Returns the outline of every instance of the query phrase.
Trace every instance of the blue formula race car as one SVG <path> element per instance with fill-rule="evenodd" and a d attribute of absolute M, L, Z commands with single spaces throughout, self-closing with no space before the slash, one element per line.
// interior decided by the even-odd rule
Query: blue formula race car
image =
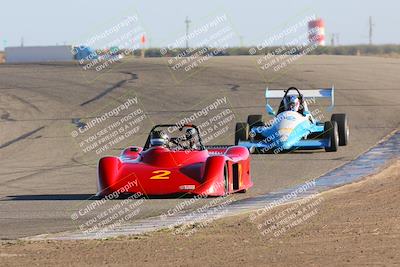
<path fill-rule="evenodd" d="M 266 112 L 274 118 L 265 123 L 262 115 L 249 115 L 246 122 L 240 122 L 236 124 L 235 133 L 235 144 L 247 147 L 250 152 L 264 153 L 268 152 L 277 153 L 291 151 L 297 149 L 324 149 L 329 152 L 338 150 L 338 146 L 344 146 L 348 144 L 349 136 L 349 131 L 348 120 L 346 114 L 332 114 L 330 121 L 322 122 L 318 120 L 323 116 L 321 109 L 315 109 L 312 113 L 308 109 L 307 103 L 315 102 L 317 98 L 330 98 L 331 102 L 331 110 L 334 104 L 334 87 L 330 88 L 314 90 L 305 90 L 301 93 L 296 87 L 291 87 L 286 90 L 270 90 L 266 89 L 265 95 L 266 99 Z M 276 113 L 269 103 L 269 99 L 282 99 Z"/>

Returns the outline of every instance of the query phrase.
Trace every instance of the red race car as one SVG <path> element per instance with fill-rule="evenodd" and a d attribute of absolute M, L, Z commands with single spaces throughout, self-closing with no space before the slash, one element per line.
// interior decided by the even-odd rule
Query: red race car
<path fill-rule="evenodd" d="M 140 193 L 147 196 L 185 194 L 212 196 L 222 196 L 229 193 L 238 192 L 244 192 L 253 185 L 250 175 L 250 162 L 249 153 L 246 148 L 238 146 L 217 146 L 207 148 L 202 144 L 198 128 L 192 125 L 185 125 L 181 127 L 174 125 L 157 125 L 151 130 L 144 147 L 131 146 L 125 149 L 119 157 L 108 156 L 101 158 L 98 164 L 98 195 L 103 197 L 115 193 Z"/>

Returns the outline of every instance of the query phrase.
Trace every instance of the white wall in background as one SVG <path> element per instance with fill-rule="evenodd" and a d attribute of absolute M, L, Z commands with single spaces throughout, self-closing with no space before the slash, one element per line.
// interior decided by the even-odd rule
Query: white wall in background
<path fill-rule="evenodd" d="M 5 47 L 5 53 L 6 63 L 15 63 L 38 62 L 43 62 L 66 61 L 73 61 L 73 56 L 71 51 L 72 47 L 63 45 L 64 46 L 34 46 L 28 47 L 30 46 L 18 47 Z"/>

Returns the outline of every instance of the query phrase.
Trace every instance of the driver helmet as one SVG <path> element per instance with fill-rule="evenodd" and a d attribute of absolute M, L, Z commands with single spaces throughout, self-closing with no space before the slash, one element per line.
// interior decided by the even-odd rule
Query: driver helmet
<path fill-rule="evenodd" d="M 168 143 L 170 138 L 169 137 L 164 131 L 153 131 L 151 135 L 150 142 L 151 146 L 164 146 Z"/>
<path fill-rule="evenodd" d="M 287 110 L 295 111 L 298 112 L 300 107 L 300 101 L 298 97 L 299 96 L 291 95 L 287 97 Z"/>
<path fill-rule="evenodd" d="M 190 128 L 188 129 L 187 129 L 185 134 L 186 138 L 186 140 L 190 140 L 194 139 L 194 138 L 196 134 L 196 130 L 194 128 Z"/>
<path fill-rule="evenodd" d="M 196 137 L 197 133 L 195 129 L 194 128 L 190 128 L 186 130 L 185 135 L 187 141 L 189 141 L 190 145 L 191 148 L 195 148 L 196 147 L 195 143 L 196 141 Z"/>

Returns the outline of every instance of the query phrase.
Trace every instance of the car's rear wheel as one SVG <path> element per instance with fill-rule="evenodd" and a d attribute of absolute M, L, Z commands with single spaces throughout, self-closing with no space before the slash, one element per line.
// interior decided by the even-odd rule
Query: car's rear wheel
<path fill-rule="evenodd" d="M 330 152 L 334 152 L 338 150 L 339 143 L 339 139 L 338 126 L 336 122 L 337 121 L 328 121 L 324 123 L 324 129 L 325 139 L 326 137 L 329 141 L 329 145 L 325 147 L 325 151 Z"/>
<path fill-rule="evenodd" d="M 238 123 L 236 123 L 235 132 L 235 145 L 238 145 L 239 141 L 247 141 L 249 138 L 249 127 L 248 123 L 240 122 Z"/>
<path fill-rule="evenodd" d="M 331 119 L 331 121 L 335 121 L 337 123 L 339 136 L 339 145 L 341 146 L 345 146 L 348 144 L 349 136 L 349 129 L 347 115 L 343 113 L 339 113 L 341 114 L 332 114 Z"/>
<path fill-rule="evenodd" d="M 258 114 L 256 115 L 248 115 L 247 122 L 250 127 L 257 126 L 262 126 L 264 124 L 263 120 L 263 116 Z"/>

